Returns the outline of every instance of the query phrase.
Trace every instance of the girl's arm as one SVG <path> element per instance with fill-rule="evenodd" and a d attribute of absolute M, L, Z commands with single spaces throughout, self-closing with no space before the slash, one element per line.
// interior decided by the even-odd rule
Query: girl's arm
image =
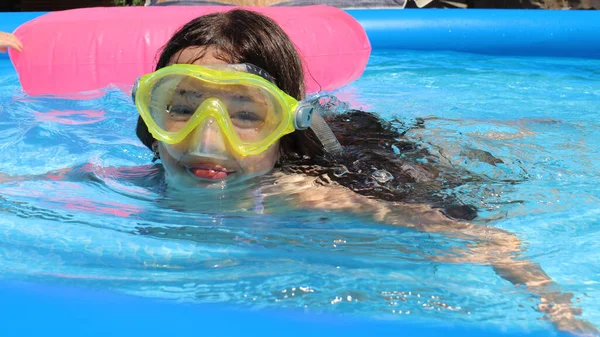
<path fill-rule="evenodd" d="M 351 212 L 360 215 L 368 214 L 376 221 L 388 224 L 410 228 L 423 232 L 442 233 L 446 236 L 467 240 L 472 243 L 465 249 L 453 251 L 452 256 L 429 257 L 430 259 L 446 262 L 463 262 L 490 265 L 498 275 L 516 285 L 525 286 L 531 292 L 540 296 L 539 310 L 546 315 L 558 330 L 574 333 L 584 336 L 599 336 L 599 330 L 588 322 L 575 318 L 581 311 L 572 307 L 571 294 L 562 294 L 555 283 L 543 270 L 539 264 L 518 258 L 523 249 L 521 241 L 515 234 L 498 228 L 457 221 L 448 218 L 440 210 L 424 204 L 389 203 L 365 197 L 332 182 L 325 175 L 318 178 L 301 175 L 286 175 L 282 174 L 277 177 L 277 184 L 267 188 L 266 193 L 290 195 L 298 207 L 334 211 Z"/>
<path fill-rule="evenodd" d="M 68 180 L 64 178 L 69 177 L 69 174 L 78 170 L 75 168 L 67 168 L 63 169 L 55 170 L 42 174 L 18 175 L 11 175 L 0 172 L 0 183 L 7 183 L 20 181 L 41 180 Z"/>
<path fill-rule="evenodd" d="M 89 163 L 69 168 L 59 169 L 50 171 L 42 174 L 20 175 L 10 175 L 0 172 L 0 184 L 13 182 L 38 180 L 53 181 L 94 181 L 102 183 L 107 179 L 113 179 L 143 187 L 150 187 L 155 186 L 162 175 L 162 169 L 160 165 L 148 165 L 125 167 L 101 167 Z"/>

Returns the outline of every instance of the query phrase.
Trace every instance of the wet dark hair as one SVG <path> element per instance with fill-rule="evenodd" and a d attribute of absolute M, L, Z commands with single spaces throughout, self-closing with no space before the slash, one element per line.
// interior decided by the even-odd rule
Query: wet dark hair
<path fill-rule="evenodd" d="M 326 120 L 344 147 L 342 155 L 330 156 L 325 152 L 320 142 L 311 130 L 293 132 L 280 139 L 280 159 L 276 166 L 287 173 L 301 173 L 318 177 L 324 183 L 334 181 L 362 195 L 384 200 L 421 203 L 427 203 L 441 208 L 448 217 L 471 220 L 477 214 L 473 207 L 463 205 L 444 194 L 442 190 L 462 183 L 457 175 L 447 174 L 431 164 L 420 164 L 418 160 L 431 155 L 415 144 L 401 139 L 405 131 L 411 127 L 423 127 L 417 123 L 403 130 L 371 113 L 354 110 L 336 115 L 326 116 Z M 250 63 L 263 69 L 274 77 L 277 86 L 291 96 L 299 100 L 304 98 L 304 74 L 300 57 L 290 38 L 273 20 L 255 12 L 237 9 L 226 12 L 209 14 L 192 20 L 177 31 L 163 48 L 156 66 L 157 70 L 170 64 L 184 48 L 210 46 L 217 49 L 216 57 L 230 63 Z M 150 150 L 155 141 L 140 116 L 137 125 L 136 135 Z M 386 182 L 384 171 L 394 178 Z M 379 179 L 373 178 L 382 175 Z M 399 156 L 398 151 L 404 155 Z"/>
<path fill-rule="evenodd" d="M 405 135 L 409 130 L 424 128 L 424 121 L 418 118 L 411 124 L 395 120 L 390 121 L 384 120 L 374 113 L 357 110 L 350 110 L 343 113 L 326 117 L 327 122 L 344 148 L 344 152 L 336 156 L 322 155 L 299 158 L 285 158 L 281 164 L 282 171 L 290 173 L 302 173 L 318 177 L 317 183 L 327 184 L 333 181 L 367 197 L 393 202 L 416 203 L 425 203 L 439 209 L 448 217 L 456 219 L 471 220 L 478 216 L 475 206 L 465 204 L 450 193 L 451 189 L 469 182 L 478 181 L 482 178 L 464 169 L 449 166 L 443 163 L 423 146 L 407 139 Z"/>

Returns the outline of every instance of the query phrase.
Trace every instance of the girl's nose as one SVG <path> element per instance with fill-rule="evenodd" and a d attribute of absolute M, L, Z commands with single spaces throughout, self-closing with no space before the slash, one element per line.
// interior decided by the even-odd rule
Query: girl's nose
<path fill-rule="evenodd" d="M 212 117 L 208 117 L 194 130 L 191 136 L 189 151 L 190 153 L 205 154 L 223 154 L 227 153 L 227 148 L 224 136 L 216 120 Z"/>

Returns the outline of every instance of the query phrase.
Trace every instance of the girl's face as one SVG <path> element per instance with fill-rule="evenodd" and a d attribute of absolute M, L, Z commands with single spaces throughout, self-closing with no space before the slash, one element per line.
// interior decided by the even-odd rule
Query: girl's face
<path fill-rule="evenodd" d="M 279 141 L 270 146 L 267 150 L 257 155 L 250 155 L 243 157 L 233 151 L 215 121 L 209 117 L 204 123 L 200 125 L 181 142 L 171 145 L 158 141 L 158 151 L 166 173 L 167 182 L 180 187 L 223 187 L 227 182 L 243 180 L 262 175 L 272 170 L 279 156 Z M 169 64 L 219 65 L 228 63 L 216 58 L 216 50 L 211 47 L 188 47 L 175 55 Z"/>

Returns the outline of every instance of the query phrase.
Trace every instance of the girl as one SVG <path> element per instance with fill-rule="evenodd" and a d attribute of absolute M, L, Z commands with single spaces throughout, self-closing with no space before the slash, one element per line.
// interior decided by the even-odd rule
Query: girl
<path fill-rule="evenodd" d="M 491 227 L 479 226 L 457 220 L 471 220 L 477 215 L 474 208 L 442 195 L 439 191 L 481 178 L 439 163 L 423 149 L 401 140 L 402 132 L 369 113 L 355 110 L 336 115 L 324 113 L 328 125 L 323 122 L 317 110 L 326 111 L 320 105 L 305 101 L 302 63 L 290 39 L 275 22 L 259 14 L 243 9 L 199 17 L 177 31 L 162 50 L 154 73 L 141 78 L 136 85 L 134 99 L 140 113 L 137 126 L 137 137 L 162 161 L 167 185 L 182 188 L 202 188 L 221 187 L 268 173 L 275 181 L 262 187 L 262 193 L 267 196 L 285 195 L 295 206 L 368 214 L 375 220 L 428 232 L 443 232 L 447 235 L 477 241 L 471 248 L 451 261 L 490 264 L 500 276 L 516 284 L 522 284 L 541 296 L 540 310 L 548 315 L 558 329 L 582 333 L 595 331 L 594 327 L 576 318 L 568 297 L 549 290 L 553 282 L 537 264 L 515 259 L 522 246 L 513 234 Z M 426 158 L 431 164 L 419 164 Z"/>

